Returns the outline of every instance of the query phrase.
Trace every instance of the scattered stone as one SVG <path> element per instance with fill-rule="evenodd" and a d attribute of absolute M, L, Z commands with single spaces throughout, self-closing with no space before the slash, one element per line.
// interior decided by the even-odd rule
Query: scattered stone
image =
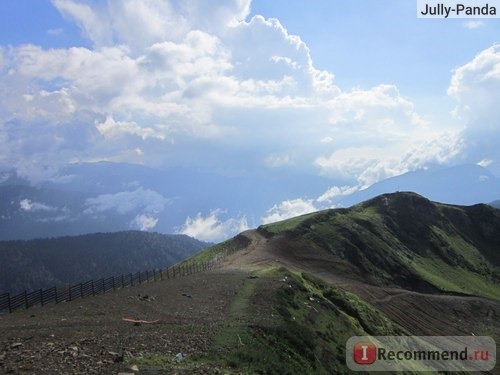
<path fill-rule="evenodd" d="M 70 350 L 77 352 L 79 350 L 78 347 L 74 346 L 69 347 Z"/>
<path fill-rule="evenodd" d="M 131 370 L 135 372 L 139 372 L 139 369 L 137 365 L 132 365 L 130 368 Z"/>
<path fill-rule="evenodd" d="M 192 296 L 191 295 L 186 293 L 182 293 L 182 296 L 184 296 L 188 298 L 192 298 Z"/>
<path fill-rule="evenodd" d="M 181 353 L 179 353 L 175 356 L 176 360 L 180 362 L 181 361 L 185 358 L 185 355 L 184 354 L 180 352 Z"/>
<path fill-rule="evenodd" d="M 246 278 L 248 279 L 256 279 L 259 277 L 255 275 L 251 275 Z"/>
<path fill-rule="evenodd" d="M 22 346 L 23 344 L 19 342 L 18 342 L 11 344 L 10 348 L 11 347 L 13 349 L 17 348 Z"/>

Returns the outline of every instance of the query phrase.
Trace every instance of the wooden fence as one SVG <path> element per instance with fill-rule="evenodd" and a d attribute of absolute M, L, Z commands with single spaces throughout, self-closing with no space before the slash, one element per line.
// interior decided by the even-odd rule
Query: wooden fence
<path fill-rule="evenodd" d="M 216 267 L 220 261 L 214 260 L 201 263 L 184 263 L 161 270 L 156 270 L 125 274 L 97 280 L 92 280 L 80 283 L 70 286 L 58 287 L 54 287 L 47 289 L 41 289 L 29 292 L 25 291 L 16 295 L 10 295 L 10 293 L 0 294 L 0 313 L 11 313 L 16 310 L 21 309 L 27 309 L 36 306 L 43 306 L 50 303 L 58 303 L 96 295 L 106 293 L 107 291 L 119 289 L 142 284 L 142 283 L 166 279 L 173 279 L 190 275 L 196 273 L 210 270 Z"/>

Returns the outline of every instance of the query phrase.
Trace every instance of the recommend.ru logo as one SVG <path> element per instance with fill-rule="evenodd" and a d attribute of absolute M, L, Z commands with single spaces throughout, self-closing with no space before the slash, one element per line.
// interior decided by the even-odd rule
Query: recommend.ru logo
<path fill-rule="evenodd" d="M 354 371 L 491 371 L 496 365 L 496 343 L 491 337 L 485 336 L 356 336 L 349 339 L 346 344 L 346 362 L 349 368 Z"/>

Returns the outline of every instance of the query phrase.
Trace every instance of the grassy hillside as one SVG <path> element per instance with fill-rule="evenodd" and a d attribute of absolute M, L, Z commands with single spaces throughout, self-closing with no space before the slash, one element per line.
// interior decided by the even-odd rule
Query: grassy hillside
<path fill-rule="evenodd" d="M 266 237 L 284 243 L 282 253 L 284 257 L 288 252 L 303 252 L 305 256 L 312 248 L 316 251 L 326 251 L 338 261 L 338 265 L 345 264 L 345 269 L 338 268 L 333 271 L 357 276 L 363 281 L 378 285 L 395 285 L 411 290 L 427 292 L 447 292 L 476 295 L 500 300 L 500 211 L 487 205 L 457 206 L 434 203 L 414 193 L 396 193 L 383 195 L 347 209 L 326 210 L 259 227 L 258 231 Z M 218 253 L 225 254 L 245 246 L 240 236 L 202 252 L 198 257 L 207 257 Z"/>
<path fill-rule="evenodd" d="M 200 368 L 215 367 L 224 369 L 224 374 L 346 374 L 350 373 L 345 363 L 345 343 L 349 337 L 357 335 L 398 335 L 405 334 L 404 330 L 394 324 L 381 313 L 354 295 L 331 286 L 309 274 L 292 272 L 284 268 L 264 268 L 241 281 L 237 293 L 229 307 L 224 324 L 216 333 L 208 352 L 202 355 L 189 358 L 181 363 L 173 361 L 170 355 L 150 355 L 128 361 L 131 365 L 171 373 L 197 373 Z"/>
<path fill-rule="evenodd" d="M 168 267 L 204 249 L 208 244 L 183 235 L 165 235 L 156 233 L 133 231 L 126 231 L 113 233 L 100 233 L 85 235 L 23 241 L 0 241 L 0 263 L 3 269 L 0 275 L 0 292 L 8 292 L 15 293 L 26 289 L 30 290 L 68 284 L 120 274 Z"/>
<path fill-rule="evenodd" d="M 463 207 L 434 203 L 414 193 L 397 193 L 383 195 L 348 209 L 328 210 L 261 227 L 260 230 L 270 235 L 280 235 L 306 242 L 310 246 L 328 250 L 332 254 L 353 264 L 367 280 L 378 284 L 393 283 L 412 290 L 429 291 L 436 290 L 478 295 L 500 299 L 500 216 L 500 211 L 486 205 Z"/>

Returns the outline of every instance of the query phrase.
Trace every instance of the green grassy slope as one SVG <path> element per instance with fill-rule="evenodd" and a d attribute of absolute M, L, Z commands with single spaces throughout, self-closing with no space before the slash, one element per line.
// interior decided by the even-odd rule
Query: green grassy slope
<path fill-rule="evenodd" d="M 500 300 L 500 211 L 486 205 L 463 207 L 434 203 L 414 193 L 397 193 L 383 195 L 348 209 L 328 210 L 261 227 L 260 230 L 270 235 L 282 235 L 307 241 L 312 246 L 324 249 L 354 265 L 374 283 L 393 283 L 409 289 L 424 291 L 436 290 L 478 295 Z"/>
<path fill-rule="evenodd" d="M 173 362 L 169 356 L 145 356 L 129 363 L 136 364 L 140 368 L 151 367 L 166 373 L 196 373 L 197 369 L 203 366 L 217 368 L 225 374 L 326 374 L 350 374 L 345 361 L 346 341 L 353 335 L 405 335 L 405 331 L 393 323 L 380 312 L 354 295 L 328 285 L 311 275 L 303 273 L 295 273 L 281 267 L 262 269 L 252 277 L 244 280 L 227 313 L 226 323 L 213 340 L 211 352 L 207 355 L 187 358 L 184 362 Z"/>

